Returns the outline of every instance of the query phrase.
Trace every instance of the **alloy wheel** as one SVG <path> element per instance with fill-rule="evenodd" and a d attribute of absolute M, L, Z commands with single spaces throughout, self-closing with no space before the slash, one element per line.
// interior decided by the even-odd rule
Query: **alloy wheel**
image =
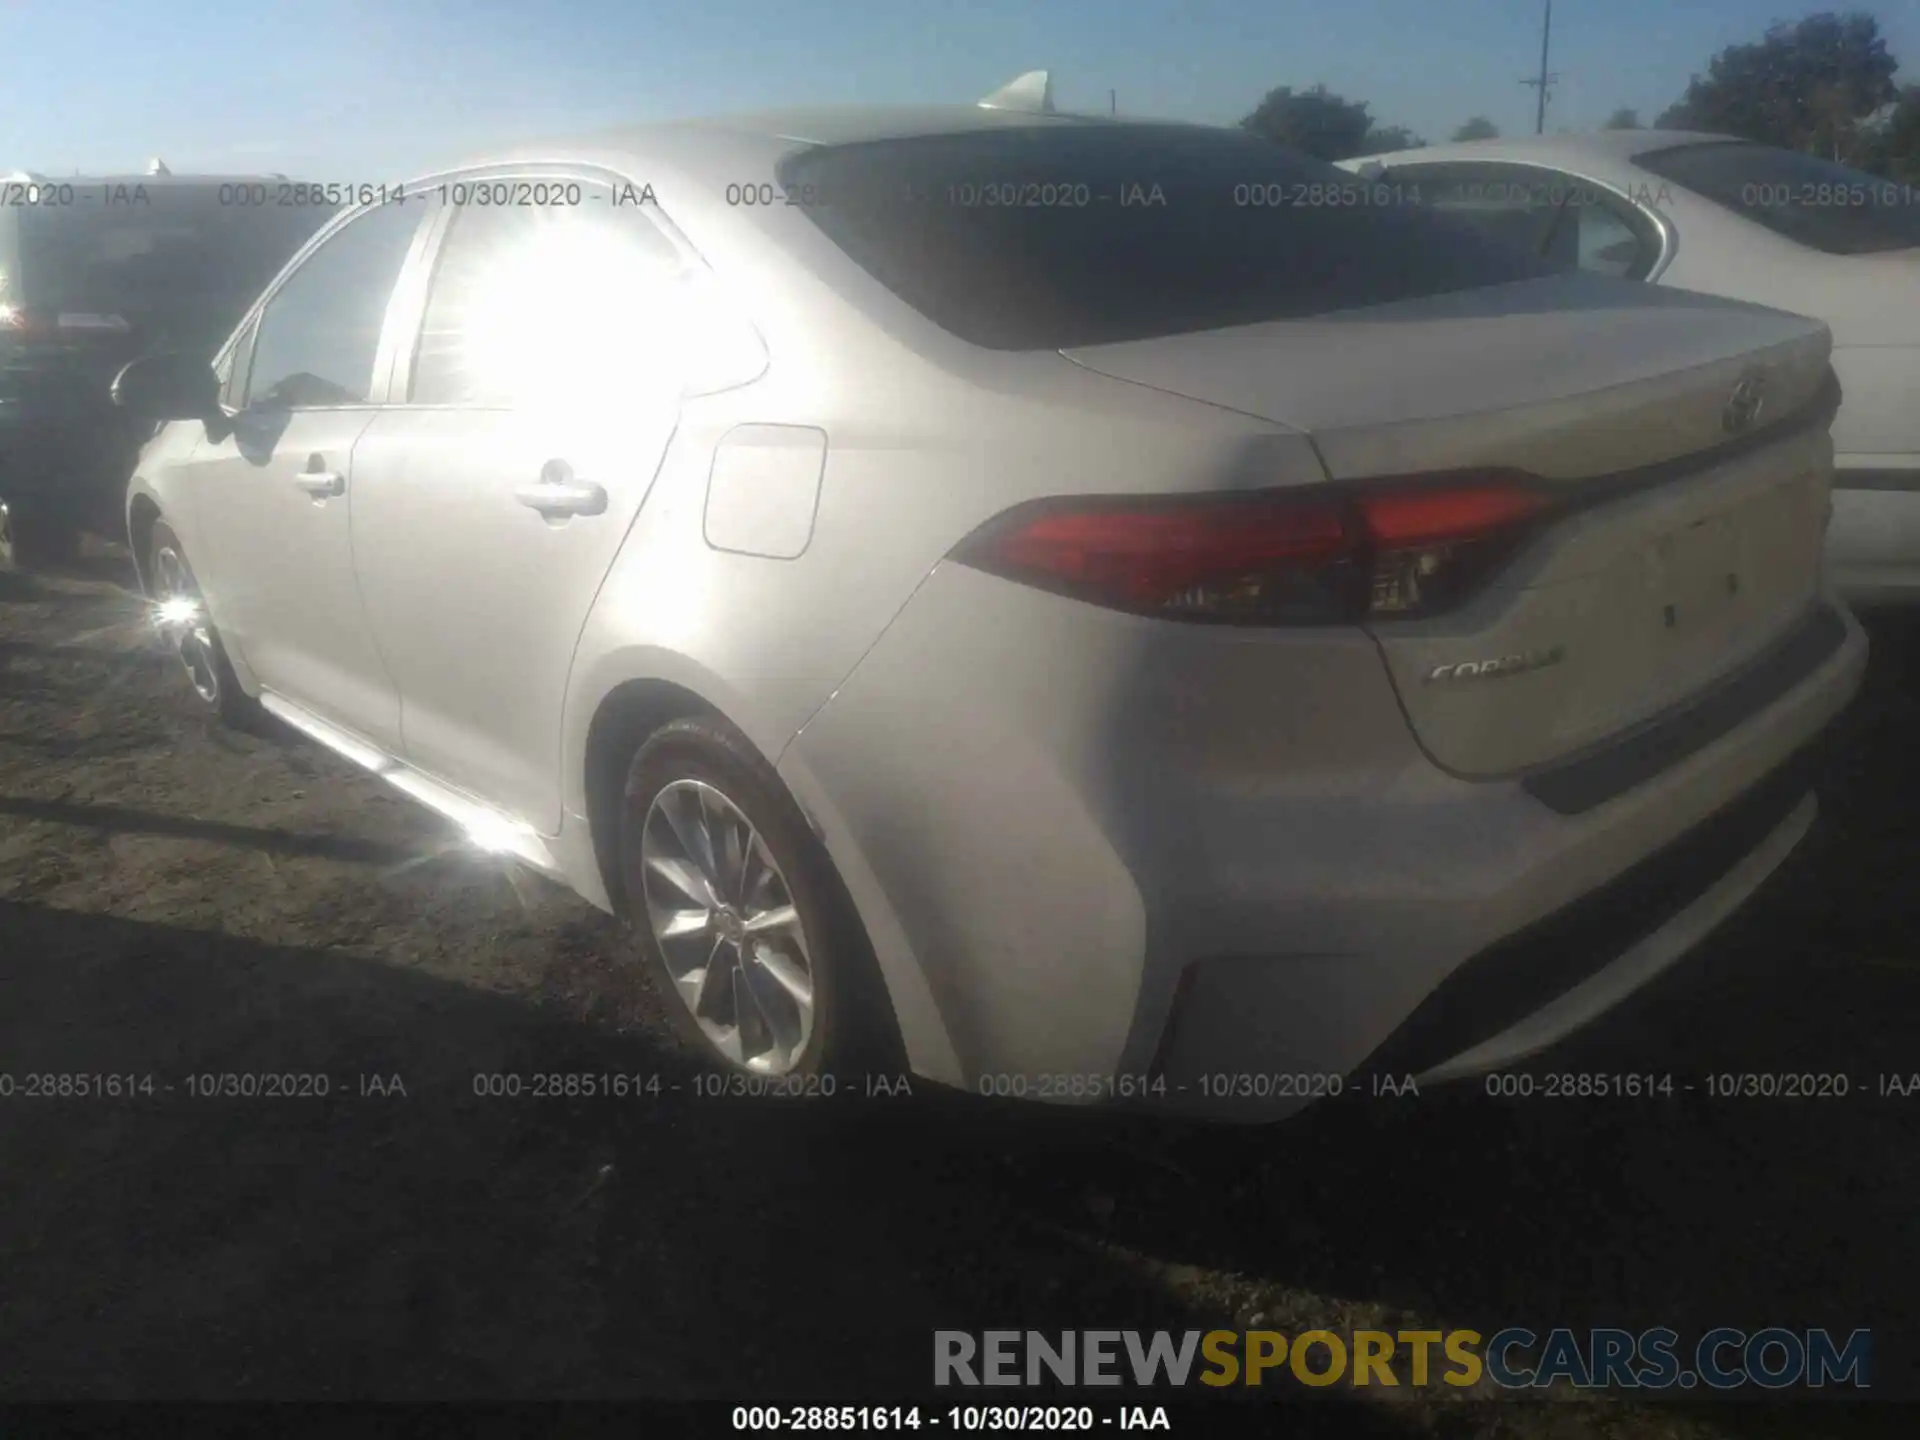
<path fill-rule="evenodd" d="M 649 927 L 675 990 L 707 1039 L 727 1060 L 757 1074 L 784 1075 L 804 1059 L 814 1032 L 815 992 L 809 939 L 784 874 L 752 823 L 728 797 L 707 781 L 688 778 L 669 782 L 654 795 L 642 828 L 640 850 Z"/>
<path fill-rule="evenodd" d="M 213 637 L 199 590 L 184 559 L 173 545 L 164 545 L 155 552 L 153 564 L 156 625 L 178 653 L 194 691 L 209 705 L 219 706 L 221 694 Z"/>

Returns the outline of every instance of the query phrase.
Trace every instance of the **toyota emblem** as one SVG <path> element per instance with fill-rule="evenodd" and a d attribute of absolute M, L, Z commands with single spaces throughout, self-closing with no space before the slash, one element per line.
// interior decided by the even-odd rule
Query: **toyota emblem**
<path fill-rule="evenodd" d="M 1723 410 L 1723 427 L 1727 432 L 1736 434 L 1749 430 L 1757 421 L 1765 408 L 1765 385 L 1763 377 L 1757 373 L 1745 375 L 1735 386 Z"/>

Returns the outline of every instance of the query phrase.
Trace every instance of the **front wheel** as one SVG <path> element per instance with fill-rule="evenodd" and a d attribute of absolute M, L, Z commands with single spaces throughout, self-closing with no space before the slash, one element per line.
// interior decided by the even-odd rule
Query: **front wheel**
<path fill-rule="evenodd" d="M 722 720 L 693 717 L 668 724 L 642 744 L 630 764 L 621 817 L 621 867 L 626 913 L 656 974 L 672 992 L 675 1022 L 695 1047 L 732 1070 L 767 1077 L 843 1074 L 855 1064 L 887 1063 L 896 1053 L 891 1013 L 860 926 L 819 843 L 777 775 L 745 738 Z"/>
<path fill-rule="evenodd" d="M 154 523 L 149 539 L 145 570 L 154 625 L 180 659 L 192 689 L 205 711 L 228 725 L 245 729 L 257 726 L 261 713 L 258 702 L 243 692 L 206 607 L 196 579 L 177 536 L 163 520 Z"/>

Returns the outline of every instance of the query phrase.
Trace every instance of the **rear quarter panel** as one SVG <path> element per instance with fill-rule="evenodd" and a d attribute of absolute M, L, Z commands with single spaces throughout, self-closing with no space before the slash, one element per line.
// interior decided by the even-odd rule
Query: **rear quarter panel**
<path fill-rule="evenodd" d="M 972 530 L 1011 505 L 1045 495 L 1302 483 L 1322 478 L 1309 448 L 1261 423 L 1087 373 L 1054 355 L 999 357 L 1005 392 L 986 392 L 901 350 L 873 367 L 850 365 L 839 350 L 782 351 L 771 339 L 768 377 L 745 389 L 687 402 L 659 478 L 597 597 L 580 638 L 569 686 L 563 745 L 569 812 L 586 814 L 584 750 L 593 716 L 606 696 L 627 681 L 658 679 L 680 684 L 719 708 L 773 761 L 885 630 L 929 572 Z M 716 549 L 707 539 L 706 508 L 714 450 L 731 430 L 742 425 L 806 425 L 827 433 L 827 450 L 811 537 L 798 557 L 771 558 Z"/>
<path fill-rule="evenodd" d="M 568 811 L 585 814 L 585 739 L 603 698 L 628 680 L 667 679 L 703 696 L 774 760 L 875 642 L 931 569 L 971 530 L 1006 507 L 1040 495 L 1302 483 L 1323 478 L 1310 447 L 1281 428 L 1084 372 L 1052 352 L 1010 354 L 979 350 L 938 329 L 878 285 L 795 206 L 726 205 L 728 185 L 770 183 L 791 142 L 718 131 L 679 140 L 665 161 L 615 149 L 570 157 L 653 185 L 666 216 L 711 269 L 716 286 L 764 338 L 768 369 L 751 385 L 687 401 L 657 482 L 602 587 L 576 649 L 561 743 Z M 721 551 L 709 543 L 705 521 L 714 450 L 735 426 L 802 425 L 827 435 L 813 530 L 797 557 L 772 558 Z"/>

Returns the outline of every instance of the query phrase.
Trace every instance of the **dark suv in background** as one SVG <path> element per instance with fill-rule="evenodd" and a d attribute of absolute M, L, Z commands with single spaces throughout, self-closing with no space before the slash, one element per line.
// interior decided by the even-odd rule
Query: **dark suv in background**
<path fill-rule="evenodd" d="M 251 302 L 334 209 L 310 202 L 316 190 L 276 176 L 175 176 L 158 167 L 140 176 L 57 178 L 18 172 L 0 177 L 0 569 L 43 563 L 71 554 L 81 530 L 97 526 L 118 535 L 122 492 L 139 446 L 149 435 L 109 403 L 109 384 L 123 364 L 145 353 L 186 350 L 211 357 Z"/>

